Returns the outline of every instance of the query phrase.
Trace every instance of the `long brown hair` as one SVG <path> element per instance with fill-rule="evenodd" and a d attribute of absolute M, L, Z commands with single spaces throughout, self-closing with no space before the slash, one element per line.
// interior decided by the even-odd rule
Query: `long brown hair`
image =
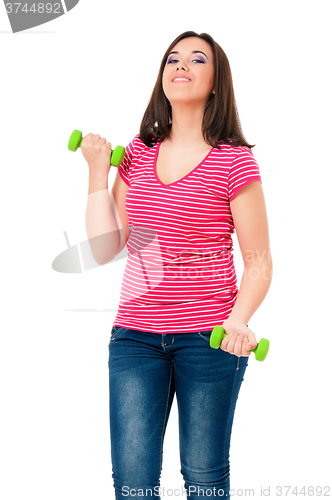
<path fill-rule="evenodd" d="M 177 37 L 168 48 L 163 57 L 154 89 L 140 125 L 140 138 L 146 146 L 152 147 L 162 138 L 169 138 L 171 130 L 172 108 L 163 91 L 162 82 L 163 71 L 170 51 L 180 40 L 190 37 L 198 37 L 209 43 L 212 49 L 214 57 L 214 86 L 215 94 L 210 94 L 202 121 L 202 133 L 205 141 L 213 147 L 218 148 L 218 142 L 238 147 L 243 145 L 251 148 L 255 146 L 247 143 L 242 130 L 235 99 L 231 70 L 228 59 L 224 51 L 214 40 L 211 36 L 205 33 L 199 34 L 192 31 L 187 31 Z"/>

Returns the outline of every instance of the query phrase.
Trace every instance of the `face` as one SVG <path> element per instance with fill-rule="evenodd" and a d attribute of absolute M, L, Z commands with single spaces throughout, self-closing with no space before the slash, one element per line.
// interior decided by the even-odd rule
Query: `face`
<path fill-rule="evenodd" d="M 164 92 L 172 106 L 178 103 L 190 103 L 205 106 L 210 95 L 214 89 L 214 65 L 212 48 L 206 41 L 197 37 L 191 37 L 182 40 L 175 45 L 168 55 L 164 69 L 162 82 Z"/>

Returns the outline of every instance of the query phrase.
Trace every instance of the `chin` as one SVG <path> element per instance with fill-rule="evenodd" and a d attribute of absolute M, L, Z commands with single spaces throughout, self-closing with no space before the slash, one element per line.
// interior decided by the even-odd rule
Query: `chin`
<path fill-rule="evenodd" d="M 203 105 L 205 101 L 203 99 L 186 95 L 177 95 L 179 96 L 174 96 L 170 98 L 168 96 L 168 99 L 172 107 L 178 105 L 182 105 L 186 104 L 196 106 L 201 106 Z"/>

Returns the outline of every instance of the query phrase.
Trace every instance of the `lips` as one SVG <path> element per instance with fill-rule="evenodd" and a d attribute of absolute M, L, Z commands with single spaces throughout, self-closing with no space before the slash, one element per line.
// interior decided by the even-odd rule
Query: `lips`
<path fill-rule="evenodd" d="M 191 81 L 191 79 L 184 75 L 178 74 L 180 75 L 176 75 L 172 80 L 172 82 L 179 83 L 186 83 Z"/>

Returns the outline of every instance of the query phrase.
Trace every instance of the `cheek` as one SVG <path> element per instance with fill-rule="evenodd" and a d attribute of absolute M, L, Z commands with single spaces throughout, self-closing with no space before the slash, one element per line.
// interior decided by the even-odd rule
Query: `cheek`
<path fill-rule="evenodd" d="M 165 68 L 162 76 L 162 84 L 164 88 L 167 73 L 166 69 Z"/>
<path fill-rule="evenodd" d="M 172 70 L 170 66 L 171 65 L 166 65 L 163 72 L 163 81 L 168 78 L 169 78 L 170 74 Z"/>
<path fill-rule="evenodd" d="M 169 76 L 167 70 L 164 70 L 162 78 L 162 87 L 164 91 L 165 95 L 169 86 Z"/>
<path fill-rule="evenodd" d="M 211 73 L 209 80 L 209 87 L 214 87 L 214 73 Z"/>

